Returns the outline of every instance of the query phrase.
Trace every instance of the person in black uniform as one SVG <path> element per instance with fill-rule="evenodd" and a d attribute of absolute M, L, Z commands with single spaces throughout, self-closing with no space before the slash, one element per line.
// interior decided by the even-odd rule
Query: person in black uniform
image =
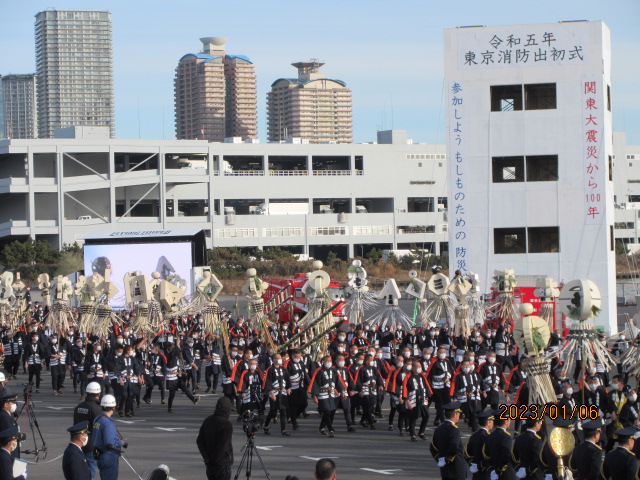
<path fill-rule="evenodd" d="M 94 420 L 103 412 L 100 406 L 101 387 L 99 383 L 95 382 L 87 384 L 85 400 L 78 404 L 74 410 L 73 417 L 74 424 L 78 424 L 84 421 L 88 421 L 88 426 L 89 440 L 87 444 L 82 447 L 88 465 L 91 473 L 91 478 L 95 477 L 95 473 L 97 468 L 97 462 L 93 455 L 94 448 L 93 445 L 92 433 Z"/>
<path fill-rule="evenodd" d="M 583 422 L 583 430 L 585 441 L 575 447 L 571 457 L 569 467 L 573 472 L 575 480 L 599 480 L 603 459 L 603 449 L 599 444 L 602 431 L 604 424 L 601 419 Z"/>
<path fill-rule="evenodd" d="M 20 434 L 17 428 L 12 426 L 7 429 L 0 430 L 0 480 L 26 480 L 26 474 L 14 477 L 13 472 L 13 465 L 14 461 L 13 452 L 17 449 L 19 444 Z"/>
<path fill-rule="evenodd" d="M 601 474 L 605 480 L 635 480 L 637 477 L 638 465 L 636 455 L 632 452 L 635 442 L 634 435 L 639 431 L 633 427 L 627 427 L 615 432 L 618 438 L 618 447 L 605 455 L 605 459 L 602 465 Z"/>
<path fill-rule="evenodd" d="M 488 438 L 484 447 L 483 452 L 484 459 L 490 463 L 490 468 L 497 476 L 498 480 L 516 480 L 515 470 L 511 464 L 511 455 L 513 444 L 513 438 L 508 431 L 511 421 L 508 416 L 504 419 L 497 415 L 494 420 L 495 428 Z"/>
<path fill-rule="evenodd" d="M 88 429 L 89 421 L 82 421 L 67 429 L 71 436 L 70 442 L 64 452 L 62 462 L 62 468 L 65 480 L 91 480 L 91 472 L 82 449 L 88 443 L 90 436 Z"/>
<path fill-rule="evenodd" d="M 269 424 L 279 413 L 280 417 L 281 434 L 285 436 L 291 435 L 286 431 L 287 418 L 289 415 L 289 403 L 288 399 L 291 394 L 291 382 L 289 372 L 284 369 L 282 358 L 279 354 L 273 356 L 274 366 L 268 368 L 265 374 L 263 389 L 268 395 L 270 403 L 270 409 L 265 421 L 263 429 L 265 434 L 270 435 Z"/>
<path fill-rule="evenodd" d="M 545 479 L 551 477 L 552 480 L 559 480 L 558 473 L 558 458 L 552 451 L 548 442 L 545 442 L 541 453 L 540 458 L 545 475 Z M 568 430 L 573 434 L 574 420 L 562 418 L 558 417 L 553 423 L 554 427 L 564 428 Z M 565 466 L 569 465 L 570 456 L 571 456 L 572 451 L 562 457 Z"/>
<path fill-rule="evenodd" d="M 479 429 L 471 435 L 465 448 L 465 456 L 470 463 L 470 471 L 473 475 L 472 480 L 489 480 L 490 476 L 490 464 L 483 456 L 482 452 L 490 433 L 494 425 L 494 410 L 488 409 L 478 413 L 477 417 L 479 425 Z"/>
<path fill-rule="evenodd" d="M 445 419 L 443 423 L 438 426 L 433 435 L 432 442 L 430 448 L 431 453 L 440 468 L 441 478 L 444 480 L 462 480 L 467 478 L 467 468 L 459 428 L 457 425 L 462 412 L 460 402 L 452 402 L 443 406 Z"/>
<path fill-rule="evenodd" d="M 0 398 L 0 401 L 2 405 L 2 410 L 0 410 L 0 431 L 7 430 L 12 427 L 19 429 L 14 415 L 17 408 L 17 395 L 8 392 Z M 20 445 L 18 443 L 11 453 L 12 458 L 20 458 Z M 24 441 L 26 437 L 24 434 L 20 434 L 20 440 Z"/>
<path fill-rule="evenodd" d="M 205 419 L 200 428 L 196 441 L 199 450 L 206 466 L 206 471 L 207 479 L 212 480 L 231 480 L 231 466 L 234 462 L 232 438 L 233 430 L 233 426 L 229 420 L 232 405 L 230 399 L 226 397 L 221 397 L 217 402 L 214 413 Z"/>
<path fill-rule="evenodd" d="M 531 412 L 527 412 L 528 414 L 525 420 L 525 431 L 515 439 L 512 455 L 518 477 L 528 480 L 542 480 L 544 476 L 540 462 L 540 455 L 544 442 L 538 434 L 541 429 L 543 424 L 543 420 L 535 417 Z"/>

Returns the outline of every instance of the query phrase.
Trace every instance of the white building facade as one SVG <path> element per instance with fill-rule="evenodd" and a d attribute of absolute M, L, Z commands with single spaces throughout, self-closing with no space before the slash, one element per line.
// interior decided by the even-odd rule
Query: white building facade
<path fill-rule="evenodd" d="M 447 254 L 446 165 L 444 146 L 409 144 L 405 141 L 393 144 L 298 144 L 214 143 L 198 140 L 117 140 L 106 138 L 94 127 L 78 127 L 64 132 L 69 138 L 0 141 L 0 237 L 28 237 L 46 240 L 58 246 L 79 241 L 86 232 L 194 228 L 205 229 L 209 247 L 284 247 L 301 254 L 324 259 L 330 250 L 342 258 L 366 255 L 372 249 L 409 249 L 413 244 L 434 254 Z"/>
<path fill-rule="evenodd" d="M 602 313 L 595 321 L 608 331 L 617 331 L 615 296 L 614 225 L 610 91 L 610 32 L 603 22 L 580 21 L 533 25 L 447 29 L 445 33 L 445 72 L 448 97 L 448 148 L 451 191 L 449 209 L 451 267 L 478 272 L 487 289 L 494 271 L 512 267 L 519 275 L 547 275 L 562 283 L 578 278 L 589 278 L 599 286 L 603 301 Z"/>

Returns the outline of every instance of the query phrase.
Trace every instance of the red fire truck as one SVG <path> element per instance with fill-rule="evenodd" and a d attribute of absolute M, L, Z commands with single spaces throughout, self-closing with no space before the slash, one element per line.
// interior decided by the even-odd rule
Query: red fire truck
<path fill-rule="evenodd" d="M 302 290 L 307 280 L 306 273 L 296 273 L 294 277 L 289 279 L 269 278 L 263 279 L 270 285 L 263 296 L 265 306 L 265 310 L 270 315 L 274 312 L 279 313 L 280 322 L 287 322 L 293 319 L 293 315 L 298 314 L 301 319 L 309 310 L 309 301 L 304 295 Z M 332 305 L 345 299 L 345 293 L 344 289 L 339 282 L 332 280 L 326 290 Z M 344 303 L 331 312 L 334 317 L 341 317 L 343 312 Z"/>
<path fill-rule="evenodd" d="M 513 288 L 513 296 L 520 304 L 525 303 L 530 303 L 534 309 L 533 315 L 540 315 L 540 310 L 542 303 L 540 289 L 535 287 L 530 287 L 518 286 Z M 494 287 L 491 287 L 489 294 L 485 295 L 484 301 L 486 306 L 488 306 L 496 303 L 500 294 Z M 494 327 L 498 324 L 496 317 L 490 318 L 488 315 L 487 320 L 488 325 Z M 553 303 L 554 314 L 554 318 L 556 318 L 556 302 Z M 554 328 L 561 328 L 561 325 L 554 325 Z"/>

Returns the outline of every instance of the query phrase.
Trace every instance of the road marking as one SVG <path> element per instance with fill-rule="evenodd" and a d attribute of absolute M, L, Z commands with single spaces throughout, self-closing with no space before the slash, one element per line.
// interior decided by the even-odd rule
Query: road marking
<path fill-rule="evenodd" d="M 153 428 L 157 429 L 170 432 L 174 432 L 178 430 L 186 430 L 186 427 L 174 427 L 170 428 L 160 427 L 155 427 Z"/>
<path fill-rule="evenodd" d="M 256 446 L 257 449 L 265 450 L 266 451 L 270 451 L 274 449 L 275 448 L 282 448 L 282 446 Z"/>
<path fill-rule="evenodd" d="M 116 419 L 115 421 L 122 423 L 129 424 L 133 424 L 138 422 L 142 422 L 146 421 L 145 419 L 129 420 Z"/>
<path fill-rule="evenodd" d="M 63 407 L 47 406 L 46 408 L 54 410 L 59 410 L 68 409 L 72 409 L 75 407 L 69 407 L 65 406 Z"/>
<path fill-rule="evenodd" d="M 302 458 L 314 461 L 318 461 L 322 458 L 334 459 L 338 459 L 340 457 L 319 457 L 319 458 L 307 456 L 300 456 L 300 458 Z"/>
<path fill-rule="evenodd" d="M 402 471 L 402 469 L 393 469 L 379 470 L 368 468 L 360 468 L 360 470 L 362 470 L 380 474 L 387 475 L 391 475 L 395 474 L 391 472 L 394 472 Z"/>

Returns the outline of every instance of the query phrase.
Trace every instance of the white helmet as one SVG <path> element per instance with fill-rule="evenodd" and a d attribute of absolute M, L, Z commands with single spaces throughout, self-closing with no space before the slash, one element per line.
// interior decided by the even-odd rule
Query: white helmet
<path fill-rule="evenodd" d="M 112 395 L 105 395 L 102 399 L 100 403 L 101 408 L 102 407 L 116 407 L 116 400 L 114 396 Z"/>
<path fill-rule="evenodd" d="M 86 393 L 91 394 L 100 394 L 101 392 L 101 386 L 96 382 L 91 382 L 87 385 L 86 389 Z"/>
<path fill-rule="evenodd" d="M 0 382 L 4 382 L 6 379 L 4 373 L 0 372 Z"/>

